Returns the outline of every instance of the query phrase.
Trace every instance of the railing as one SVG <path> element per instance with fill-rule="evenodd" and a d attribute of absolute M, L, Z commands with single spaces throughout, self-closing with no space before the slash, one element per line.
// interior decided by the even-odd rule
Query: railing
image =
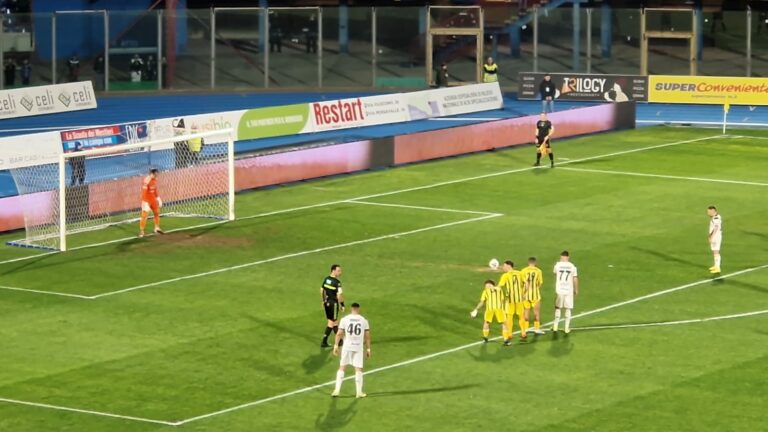
<path fill-rule="evenodd" d="M 264 8 L 161 11 L 88 11 L 47 14 L 15 14 L 0 20 L 0 62 L 4 65 L 3 88 L 66 82 L 73 78 L 93 80 L 97 89 L 112 91 L 145 90 L 227 90 L 402 87 L 417 88 L 425 86 L 427 8 L 416 7 L 327 7 L 319 8 Z M 455 67 L 454 79 L 472 76 L 461 72 L 462 65 L 473 64 L 475 55 L 492 56 L 498 61 L 502 86 L 515 87 L 519 71 L 582 72 L 640 74 L 640 9 L 587 8 L 538 6 L 532 9 L 487 6 L 484 14 L 487 27 L 483 54 L 459 46 L 445 48 L 439 57 Z M 705 9 L 696 14 L 699 29 L 697 70 L 700 75 L 733 75 L 768 76 L 768 13 L 755 11 L 722 11 Z M 652 39 L 648 48 L 648 71 L 652 74 L 688 74 L 688 47 L 676 40 Z M 661 30 L 692 25 L 690 17 L 648 16 L 648 27 Z"/>

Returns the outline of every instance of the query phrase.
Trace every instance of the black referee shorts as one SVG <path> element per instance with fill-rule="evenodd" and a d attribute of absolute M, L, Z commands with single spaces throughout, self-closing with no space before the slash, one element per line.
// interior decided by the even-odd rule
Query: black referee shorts
<path fill-rule="evenodd" d="M 547 139 L 546 135 L 545 137 L 537 136 L 537 142 L 536 147 L 540 147 L 543 144 L 545 144 L 547 148 L 551 147 L 551 140 Z"/>
<path fill-rule="evenodd" d="M 338 302 L 325 302 L 324 305 L 325 315 L 328 320 L 337 321 L 339 313 L 340 307 Z"/>

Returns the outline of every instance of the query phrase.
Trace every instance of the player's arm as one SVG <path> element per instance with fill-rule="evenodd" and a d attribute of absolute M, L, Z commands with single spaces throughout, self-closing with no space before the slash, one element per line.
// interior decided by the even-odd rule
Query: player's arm
<path fill-rule="evenodd" d="M 553 136 L 555 129 L 551 124 L 549 132 L 547 136 L 547 140 L 551 139 L 552 135 Z"/>
<path fill-rule="evenodd" d="M 322 288 L 320 288 L 321 300 L 321 302 L 324 306 L 326 302 L 325 290 Z"/>
<path fill-rule="evenodd" d="M 340 342 L 344 335 L 344 328 L 340 326 L 336 334 L 334 343 L 333 352 L 334 356 L 338 356 L 339 352 L 339 346 Z"/>
<path fill-rule="evenodd" d="M 576 274 L 573 278 L 574 290 L 574 294 L 577 295 L 579 294 L 579 279 L 577 275 Z"/>
<path fill-rule="evenodd" d="M 343 291 L 340 285 L 338 289 L 338 294 L 337 298 L 339 302 L 341 309 L 341 311 L 345 311 L 345 307 Z"/>
<path fill-rule="evenodd" d="M 371 347 L 371 339 L 370 330 L 366 328 L 364 335 L 364 341 L 366 352 L 366 357 L 370 358 L 372 354 Z"/>
<path fill-rule="evenodd" d="M 474 316 L 472 317 L 476 316 L 477 313 L 480 308 L 484 306 L 485 302 L 485 296 L 483 296 L 480 301 L 473 310 L 471 314 Z"/>

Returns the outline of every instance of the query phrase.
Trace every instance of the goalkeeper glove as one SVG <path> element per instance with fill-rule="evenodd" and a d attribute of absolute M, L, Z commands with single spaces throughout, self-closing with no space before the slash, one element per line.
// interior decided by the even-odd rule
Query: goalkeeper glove
<path fill-rule="evenodd" d="M 158 197 L 157 199 L 158 207 L 162 208 L 163 204 L 162 200 Z"/>

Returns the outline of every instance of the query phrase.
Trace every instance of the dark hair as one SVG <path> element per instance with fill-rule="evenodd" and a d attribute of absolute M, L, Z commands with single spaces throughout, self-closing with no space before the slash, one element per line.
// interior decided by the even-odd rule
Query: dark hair
<path fill-rule="evenodd" d="M 153 168 L 149 170 L 150 174 L 156 174 L 160 171 L 156 168 Z"/>
<path fill-rule="evenodd" d="M 335 271 L 336 269 L 340 268 L 340 265 L 338 264 L 333 264 L 331 267 L 331 272 Z"/>
<path fill-rule="evenodd" d="M 536 257 L 532 257 L 534 256 L 530 257 L 529 256 L 528 261 L 530 263 L 532 263 L 537 261 Z"/>
<path fill-rule="evenodd" d="M 351 308 L 358 309 L 360 308 L 360 304 L 356 302 L 351 304 Z"/>
<path fill-rule="evenodd" d="M 715 211 L 717 210 L 715 206 L 713 205 L 712 205 L 707 208 L 710 210 L 715 210 Z"/>
<path fill-rule="evenodd" d="M 484 284 L 490 284 L 495 286 L 495 282 L 493 280 L 489 279 L 485 281 Z"/>
<path fill-rule="evenodd" d="M 505 263 L 503 264 L 506 264 L 510 266 L 510 267 L 514 267 L 514 265 L 513 261 L 509 260 L 507 260 L 503 262 Z"/>
<path fill-rule="evenodd" d="M 568 251 L 567 250 L 563 250 L 565 251 L 562 251 L 560 255 L 562 256 L 569 257 L 570 255 Z"/>

